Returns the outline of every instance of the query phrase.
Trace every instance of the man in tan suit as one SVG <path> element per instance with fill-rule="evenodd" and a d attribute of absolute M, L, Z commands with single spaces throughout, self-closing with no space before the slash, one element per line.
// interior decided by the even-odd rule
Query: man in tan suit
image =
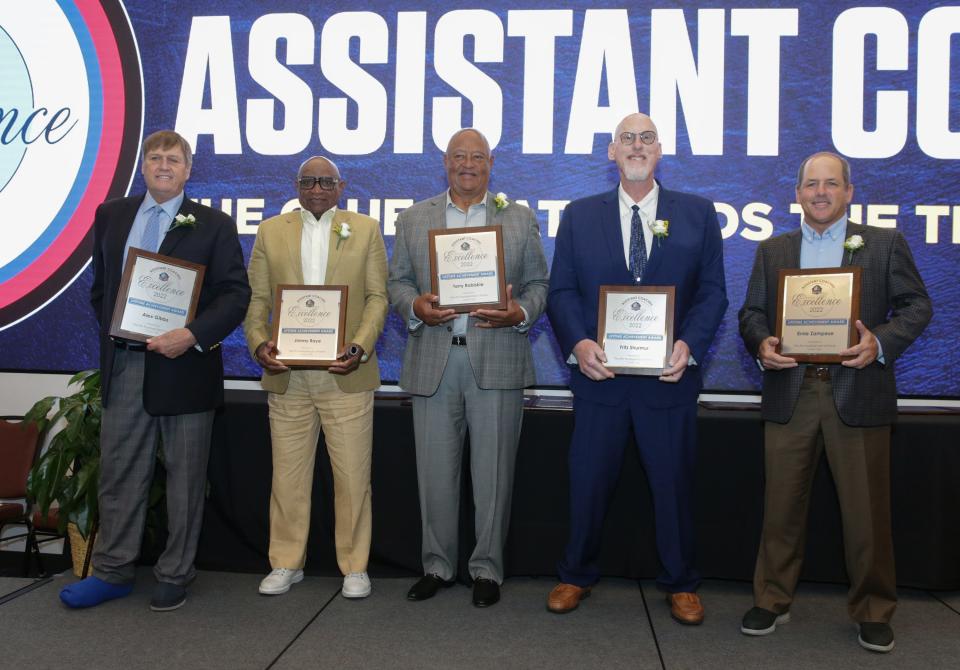
<path fill-rule="evenodd" d="M 301 209 L 268 219 L 260 225 L 247 270 L 253 294 L 243 327 L 251 354 L 264 369 L 262 384 L 268 393 L 273 459 L 269 555 L 272 571 L 259 585 L 260 594 L 275 595 L 287 592 L 292 584 L 302 581 L 309 527 L 312 479 L 319 432 L 322 427 L 332 466 L 334 485 L 336 555 L 344 579 L 342 595 L 348 598 L 368 597 L 372 588 L 366 572 L 371 539 L 371 487 L 370 482 L 374 391 L 381 383 L 374 346 L 382 330 L 388 306 L 386 288 L 386 252 L 377 220 L 336 208 L 346 184 L 333 161 L 315 156 L 301 165 L 296 181 Z M 277 284 L 346 285 L 348 289 L 344 347 L 337 364 L 325 369 L 290 369 L 279 361 L 270 321 Z"/>

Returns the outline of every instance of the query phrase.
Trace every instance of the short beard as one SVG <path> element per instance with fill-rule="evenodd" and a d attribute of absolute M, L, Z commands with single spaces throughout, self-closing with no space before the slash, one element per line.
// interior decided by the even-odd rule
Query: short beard
<path fill-rule="evenodd" d="M 634 182 L 642 182 L 648 180 L 651 174 L 649 166 L 640 167 L 628 164 L 625 164 L 622 169 L 623 176 L 627 181 Z"/>

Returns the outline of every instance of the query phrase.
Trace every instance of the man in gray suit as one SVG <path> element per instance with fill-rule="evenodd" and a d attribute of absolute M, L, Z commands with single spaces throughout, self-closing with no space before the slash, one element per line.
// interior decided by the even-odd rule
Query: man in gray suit
<path fill-rule="evenodd" d="M 801 229 L 763 241 L 758 248 L 744 304 L 739 313 L 740 332 L 748 351 L 756 357 L 763 371 L 762 416 L 765 422 L 765 514 L 754 578 L 754 607 L 745 614 L 740 630 L 747 635 L 767 635 L 787 620 L 802 562 L 810 491 L 820 454 L 826 451 L 841 507 L 847 572 L 849 576 L 848 612 L 859 628 L 858 643 L 869 651 L 890 652 L 895 642 L 889 622 L 897 605 L 890 517 L 890 427 L 898 412 L 893 363 L 922 332 L 932 316 L 932 306 L 904 237 L 897 230 L 863 226 L 847 221 L 846 211 L 853 194 L 848 162 L 836 154 L 820 152 L 802 162 L 795 190 L 803 212 Z M 863 268 L 857 344 L 840 353 L 850 358 L 837 365 L 802 364 L 777 352 L 778 339 L 774 335 L 777 309 L 778 269 L 852 266 Z"/>
<path fill-rule="evenodd" d="M 469 562 L 474 606 L 485 607 L 497 603 L 504 575 L 503 546 L 508 528 L 515 460 L 522 419 L 523 388 L 535 382 L 528 330 L 544 310 L 549 275 L 535 215 L 530 209 L 487 192 L 493 159 L 487 139 L 476 129 L 462 129 L 452 136 L 443 159 L 450 190 L 406 209 L 398 218 L 388 283 L 390 302 L 409 326 L 400 384 L 412 397 L 422 529 L 422 557 L 424 576 L 407 593 L 408 600 L 423 600 L 434 596 L 440 587 L 452 585 L 456 576 L 461 460 L 466 429 L 470 434 L 470 465 L 475 507 L 476 545 Z M 436 309 L 438 296 L 431 293 L 428 230 L 478 226 L 501 226 L 508 300 L 506 310 L 480 309 L 458 316 L 453 309 Z"/>

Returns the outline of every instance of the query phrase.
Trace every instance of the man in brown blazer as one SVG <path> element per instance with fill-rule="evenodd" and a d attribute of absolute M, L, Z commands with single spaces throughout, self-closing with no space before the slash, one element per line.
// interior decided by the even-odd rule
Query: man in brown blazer
<path fill-rule="evenodd" d="M 292 584 L 302 581 L 309 527 L 312 479 L 319 432 L 322 427 L 333 470 L 336 556 L 344 579 L 342 596 L 361 599 L 371 593 L 371 584 L 366 572 L 371 540 L 371 487 L 370 482 L 374 391 L 381 383 L 374 345 L 382 330 L 388 306 L 386 290 L 386 252 L 377 220 L 336 208 L 346 184 L 332 160 L 314 156 L 300 166 L 296 181 L 301 209 L 268 219 L 260 225 L 248 267 L 252 296 L 243 327 L 251 354 L 264 369 L 262 385 L 268 392 L 273 458 L 269 555 L 272 571 L 259 585 L 260 594 L 275 595 L 287 592 Z M 338 363 L 326 369 L 290 369 L 276 358 L 280 353 L 272 336 L 271 317 L 277 284 L 342 285 L 348 286 L 344 349 L 339 354 Z"/>
<path fill-rule="evenodd" d="M 803 212 L 802 228 L 764 241 L 758 248 L 743 307 L 739 313 L 740 332 L 746 347 L 763 369 L 762 416 L 765 422 L 765 514 L 754 578 L 754 607 L 745 615 L 740 629 L 747 635 L 767 635 L 787 620 L 802 562 L 810 492 L 820 453 L 826 451 L 841 506 L 846 565 L 850 581 L 848 612 L 859 628 L 859 644 L 870 651 L 887 652 L 894 647 L 894 635 L 889 623 L 897 603 L 890 517 L 890 427 L 898 412 L 893 363 L 922 332 L 933 314 L 930 300 L 903 235 L 897 230 L 858 225 L 847 220 L 846 211 L 853 194 L 848 162 L 836 154 L 820 152 L 802 162 L 795 190 Z M 838 365 L 802 364 L 778 353 L 775 333 L 779 269 L 832 267 L 860 265 L 862 276 L 858 343 L 840 353 L 850 358 Z"/>

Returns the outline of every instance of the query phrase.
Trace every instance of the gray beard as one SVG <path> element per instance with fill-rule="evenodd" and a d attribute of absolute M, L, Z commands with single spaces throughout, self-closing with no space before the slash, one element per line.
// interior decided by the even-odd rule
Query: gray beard
<path fill-rule="evenodd" d="M 649 167 L 640 167 L 628 165 L 624 167 L 623 172 L 624 177 L 627 181 L 638 182 L 646 181 L 649 177 L 651 172 Z"/>

